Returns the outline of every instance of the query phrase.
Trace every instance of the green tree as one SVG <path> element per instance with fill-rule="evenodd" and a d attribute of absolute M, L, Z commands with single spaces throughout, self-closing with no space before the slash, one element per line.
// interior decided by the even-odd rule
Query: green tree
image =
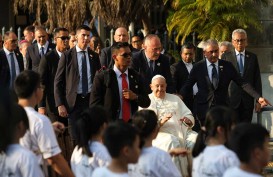
<path fill-rule="evenodd" d="M 163 0 L 171 4 L 172 9 L 167 20 L 167 27 L 169 32 L 176 30 L 178 34 L 175 41 L 177 41 L 182 37 L 182 43 L 185 41 L 186 37 L 190 35 L 194 32 L 197 34 L 197 38 L 201 40 L 205 40 L 211 38 L 216 39 L 220 41 L 229 40 L 231 31 L 237 28 L 241 28 L 245 29 L 253 27 L 260 32 L 262 30 L 261 25 L 258 19 L 258 8 L 263 5 L 268 5 L 268 0 Z"/>

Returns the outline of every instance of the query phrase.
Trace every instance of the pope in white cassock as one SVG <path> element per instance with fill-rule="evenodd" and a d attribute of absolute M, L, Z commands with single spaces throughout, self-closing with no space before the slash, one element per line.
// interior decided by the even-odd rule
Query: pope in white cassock
<path fill-rule="evenodd" d="M 173 148 L 181 147 L 185 147 L 191 150 L 193 147 L 197 134 L 191 134 L 188 136 L 191 129 L 194 125 L 194 118 L 191 112 L 180 98 L 174 94 L 170 94 L 166 93 L 166 89 L 167 85 L 164 77 L 160 75 L 157 75 L 153 77 L 150 85 L 152 92 L 149 96 L 151 103 L 147 109 L 150 109 L 155 111 L 158 117 L 161 126 L 157 137 L 153 142 L 153 146 L 157 147 L 163 150 L 168 151 Z M 188 162 L 187 157 L 175 156 L 177 157 L 173 157 L 173 160 L 183 176 L 189 176 L 188 167 Z"/>

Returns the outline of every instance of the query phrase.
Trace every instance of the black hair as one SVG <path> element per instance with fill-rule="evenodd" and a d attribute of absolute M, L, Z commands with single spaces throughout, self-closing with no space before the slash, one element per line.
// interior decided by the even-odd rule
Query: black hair
<path fill-rule="evenodd" d="M 22 72 L 16 77 L 14 85 L 14 89 L 16 93 L 19 98 L 29 98 L 40 85 L 40 77 L 38 73 L 34 71 L 28 70 L 26 70 Z"/>
<path fill-rule="evenodd" d="M 180 52 L 182 53 L 184 49 L 191 49 L 195 50 L 195 46 L 191 43 L 186 43 L 181 46 L 181 51 Z"/>
<path fill-rule="evenodd" d="M 35 26 L 31 25 L 28 26 L 23 30 L 26 31 L 34 33 L 35 29 Z"/>
<path fill-rule="evenodd" d="M 107 123 L 108 121 L 105 110 L 103 107 L 98 106 L 94 106 L 92 107 L 87 109 L 83 111 L 80 115 L 79 119 L 75 122 L 76 143 L 78 146 L 78 148 L 82 148 L 83 150 L 83 154 L 87 154 L 90 157 L 94 156 L 93 155 L 89 147 L 89 141 L 92 136 L 98 134 L 100 130 L 104 123 Z"/>
<path fill-rule="evenodd" d="M 62 27 L 58 27 L 54 29 L 53 34 L 55 36 L 61 31 L 69 32 L 67 28 Z"/>
<path fill-rule="evenodd" d="M 129 123 L 119 122 L 113 122 L 115 123 L 110 123 L 106 130 L 105 131 L 103 136 L 103 140 L 104 144 L 108 150 L 112 158 L 116 158 L 119 157 L 121 149 L 126 146 L 130 146 L 132 147 L 138 135 L 138 133 L 137 129 L 130 124 Z"/>
<path fill-rule="evenodd" d="M 128 42 L 114 42 L 112 46 L 111 47 L 111 53 L 113 54 L 117 53 L 115 52 L 121 48 L 129 47 L 130 46 Z"/>
<path fill-rule="evenodd" d="M 81 25 L 77 27 L 76 32 L 80 31 L 81 30 L 91 31 L 90 27 L 86 25 Z"/>
<path fill-rule="evenodd" d="M 23 107 L 22 107 L 16 103 L 11 101 L 11 96 L 9 93 L 8 89 L 0 89 L 0 140 L 0 153 L 5 152 L 6 152 L 8 145 L 12 143 L 14 139 L 15 135 L 16 127 L 21 120 L 27 129 L 29 128 L 29 124 L 27 115 Z"/>
<path fill-rule="evenodd" d="M 229 145 L 230 149 L 234 151 L 237 155 L 241 162 L 247 163 L 250 162 L 251 158 L 251 154 L 254 149 L 257 148 L 263 149 L 264 141 L 265 143 L 266 138 L 269 138 L 269 133 L 266 128 L 259 124 L 243 123 L 241 123 L 236 126 L 232 131 L 230 136 Z"/>
<path fill-rule="evenodd" d="M 235 124 L 236 116 L 235 112 L 231 109 L 227 107 L 221 106 L 217 106 L 212 108 L 207 112 L 204 128 L 206 129 L 201 129 L 199 133 L 198 134 L 192 153 L 193 157 L 197 156 L 205 149 L 206 145 L 206 139 L 211 137 L 215 137 L 217 134 L 217 127 L 219 126 L 224 128 L 226 138 L 228 141 L 229 132 L 231 131 L 231 127 Z"/>
<path fill-rule="evenodd" d="M 146 138 L 151 135 L 151 134 L 158 126 L 158 120 L 157 116 L 154 111 L 150 110 L 141 110 L 137 112 L 133 115 L 132 121 L 134 126 L 137 127 L 140 132 L 140 135 L 141 141 L 144 141 L 145 139 Z"/>

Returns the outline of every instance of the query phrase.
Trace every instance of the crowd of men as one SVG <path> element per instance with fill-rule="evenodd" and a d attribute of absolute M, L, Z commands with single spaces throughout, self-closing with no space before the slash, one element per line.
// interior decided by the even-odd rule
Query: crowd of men
<path fill-rule="evenodd" d="M 241 29 L 233 30 L 231 43 L 225 41 L 219 45 L 217 41 L 212 39 L 205 41 L 203 48 L 203 58 L 196 59 L 196 47 L 189 43 L 182 45 L 180 53 L 181 59 L 174 63 L 174 58 L 169 56 L 163 48 L 159 37 L 154 34 L 149 34 L 143 39 L 139 36 L 133 36 L 129 45 L 129 38 L 127 29 L 123 27 L 116 28 L 114 39 L 114 44 L 103 49 L 98 37 L 89 35 L 91 31 L 88 26 L 82 25 L 77 28 L 75 32 L 69 31 L 65 28 L 56 28 L 53 33 L 54 41 L 50 40 L 44 27 L 38 26 L 27 26 L 23 32 L 25 39 L 18 41 L 16 34 L 11 31 L 6 32 L 0 39 L 0 49 L 3 42 L 3 47 L 0 51 L 0 86 L 14 90 L 14 82 L 17 76 L 24 70 L 31 70 L 39 74 L 41 87 L 44 95 L 38 100 L 35 96 L 33 105 L 40 114 L 47 115 L 52 122 L 60 122 L 69 129 L 73 140 L 75 136 L 74 125 L 82 111 L 90 106 L 103 105 L 110 121 L 120 120 L 126 122 L 131 122 L 132 115 L 141 107 L 149 107 L 151 102 L 148 96 L 151 91 L 150 87 L 151 79 L 156 75 L 161 75 L 166 79 L 167 87 L 166 92 L 178 95 L 192 112 L 197 123 L 194 129 L 198 131 L 204 124 L 206 114 L 209 109 L 218 105 L 230 106 L 238 113 L 238 122 L 251 122 L 254 108 L 257 112 L 264 106 L 270 104 L 262 95 L 262 85 L 258 60 L 256 55 L 246 50 L 247 42 L 247 33 Z M 56 171 L 60 170 L 60 174 L 68 168 L 64 167 L 56 167 Z"/>

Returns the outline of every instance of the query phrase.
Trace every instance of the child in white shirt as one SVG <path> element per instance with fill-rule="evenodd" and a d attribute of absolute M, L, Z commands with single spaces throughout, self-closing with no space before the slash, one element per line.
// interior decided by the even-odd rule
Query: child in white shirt
<path fill-rule="evenodd" d="M 72 170 L 76 176 L 85 177 L 91 176 L 93 172 L 96 168 L 101 167 L 108 165 L 111 160 L 111 157 L 106 148 L 102 143 L 102 135 L 107 125 L 107 119 L 105 111 L 102 107 L 96 107 L 98 106 L 89 108 L 81 113 L 79 119 L 76 121 L 75 128 L 76 143 L 77 145 L 74 150 L 71 157 L 71 166 Z"/>
<path fill-rule="evenodd" d="M 239 166 L 239 161 L 235 153 L 227 148 L 225 145 L 228 139 L 231 129 L 231 128 L 235 121 L 235 115 L 233 111 L 229 108 L 220 106 L 212 107 L 208 112 L 206 116 L 205 127 L 203 127 L 199 133 L 192 153 L 194 158 L 193 160 L 192 177 L 222 177 L 225 170 L 231 167 L 235 166 Z"/>
<path fill-rule="evenodd" d="M 141 140 L 144 146 L 143 147 L 137 164 L 129 164 L 129 175 L 132 177 L 148 177 L 146 176 L 153 177 L 181 177 L 181 174 L 176 166 L 173 162 L 170 155 L 167 152 L 152 146 L 152 142 L 156 137 L 160 128 L 159 125 L 157 116 L 154 111 L 150 110 L 142 110 L 135 113 L 132 119 L 133 121 L 133 125 L 137 127 L 140 131 Z"/>
<path fill-rule="evenodd" d="M 105 131 L 103 137 L 103 141 L 109 152 L 112 158 L 112 159 L 109 165 L 105 167 L 98 168 L 93 172 L 92 177 L 129 177 L 128 172 L 128 163 L 137 163 L 140 152 L 140 139 L 137 130 L 131 124 L 122 122 L 116 122 L 109 125 Z"/>
<path fill-rule="evenodd" d="M 261 173 L 263 168 L 267 165 L 270 159 L 271 155 L 269 148 L 269 133 L 263 126 L 258 124 L 242 123 L 235 127 L 231 134 L 229 143 L 230 147 L 237 155 L 241 163 L 239 167 L 230 168 L 224 173 L 224 177 L 262 177 Z"/>
<path fill-rule="evenodd" d="M 15 176 L 18 177 L 28 177 L 32 176 L 39 177 L 44 177 L 35 155 L 27 149 L 19 145 L 19 139 L 24 135 L 26 131 L 29 127 L 28 119 L 26 113 L 22 107 L 17 104 L 13 103 L 8 103 L 8 100 L 1 100 L 0 107 L 0 142 L 1 140 L 0 147 L 0 176 L 3 177 Z M 3 95 L 3 90 L 0 91 Z"/>

